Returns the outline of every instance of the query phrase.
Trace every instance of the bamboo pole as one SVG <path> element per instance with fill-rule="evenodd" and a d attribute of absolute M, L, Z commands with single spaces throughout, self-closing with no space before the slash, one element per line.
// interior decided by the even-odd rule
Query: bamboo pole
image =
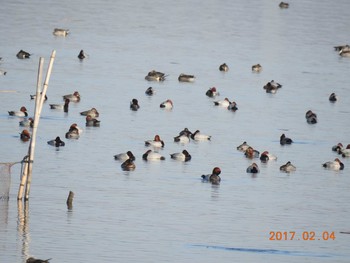
<path fill-rule="evenodd" d="M 43 89 L 40 97 L 41 75 L 42 75 L 39 68 L 36 96 L 35 112 L 33 128 L 33 131 L 29 148 L 29 154 L 28 169 L 26 185 L 25 197 L 25 201 L 29 200 L 29 196 L 31 184 L 32 176 L 32 170 L 35 150 L 36 136 L 38 126 L 40 118 L 42 107 L 42 105 L 44 102 L 45 97 L 48 86 L 49 81 L 56 52 L 54 49 L 51 54 L 50 60 L 44 85 Z M 44 60 L 41 57 L 40 60 Z"/>

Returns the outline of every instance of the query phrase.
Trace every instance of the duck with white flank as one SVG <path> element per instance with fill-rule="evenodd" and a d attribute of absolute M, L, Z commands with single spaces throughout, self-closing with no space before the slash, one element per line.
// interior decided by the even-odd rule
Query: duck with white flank
<path fill-rule="evenodd" d="M 220 184 L 221 180 L 220 176 L 219 176 L 221 173 L 221 169 L 219 167 L 215 167 L 212 172 L 211 174 L 203 175 L 201 177 L 204 182 L 209 182 L 216 185 Z"/>

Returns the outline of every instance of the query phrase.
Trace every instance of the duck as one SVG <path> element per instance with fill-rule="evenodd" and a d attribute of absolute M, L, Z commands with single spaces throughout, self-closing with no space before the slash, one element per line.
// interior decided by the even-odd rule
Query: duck
<path fill-rule="evenodd" d="M 68 99 L 73 102 L 79 102 L 81 97 L 80 96 L 79 92 L 77 91 L 76 91 L 72 94 L 68 94 L 63 96 L 64 101 L 66 99 Z"/>
<path fill-rule="evenodd" d="M 148 150 L 143 154 L 142 159 L 145 160 L 165 160 L 165 157 L 158 153 L 151 150 Z"/>
<path fill-rule="evenodd" d="M 270 93 L 274 94 L 276 93 L 278 89 L 282 87 L 282 85 L 278 83 L 273 80 L 272 80 L 269 82 L 263 87 L 266 91 L 266 93 Z"/>
<path fill-rule="evenodd" d="M 334 46 L 335 51 L 339 51 L 338 52 L 342 50 L 342 49 L 347 50 L 349 49 L 350 51 L 350 46 L 347 44 L 345 45 Z"/>
<path fill-rule="evenodd" d="M 325 168 L 333 170 L 343 170 L 344 168 L 344 164 L 337 158 L 336 157 L 334 161 L 329 161 L 321 165 Z"/>
<path fill-rule="evenodd" d="M 30 99 L 32 100 L 36 99 L 36 94 L 32 95 L 30 95 Z M 48 98 L 46 94 L 45 93 L 45 97 L 44 101 L 46 101 Z M 43 92 L 39 93 L 42 94 L 42 93 Z"/>
<path fill-rule="evenodd" d="M 47 142 L 48 144 L 52 146 L 59 147 L 65 146 L 65 142 L 62 141 L 58 135 L 56 138 Z"/>
<path fill-rule="evenodd" d="M 31 137 L 31 136 L 28 130 L 24 129 L 20 134 L 20 139 L 25 142 L 29 140 Z"/>
<path fill-rule="evenodd" d="M 98 120 L 95 118 L 91 117 L 91 115 L 87 115 L 86 118 L 86 127 L 100 127 L 100 120 Z"/>
<path fill-rule="evenodd" d="M 280 167 L 280 171 L 283 171 L 288 173 L 296 170 L 296 168 L 289 160 L 287 163 L 281 166 Z"/>
<path fill-rule="evenodd" d="M 337 95 L 335 93 L 331 93 L 329 97 L 329 101 L 332 102 L 336 102 L 338 99 Z"/>
<path fill-rule="evenodd" d="M 223 99 L 225 100 L 214 101 L 214 105 L 217 106 L 223 107 L 227 108 L 230 104 L 231 103 L 228 98 Z"/>
<path fill-rule="evenodd" d="M 78 57 L 81 61 L 82 60 L 87 57 L 86 52 L 85 54 L 84 50 L 81 50 L 78 55 Z"/>
<path fill-rule="evenodd" d="M 203 134 L 199 132 L 201 131 L 197 130 L 193 133 L 192 133 L 190 137 L 192 137 L 190 138 L 196 141 L 204 141 L 211 140 L 211 136 L 209 135 Z"/>
<path fill-rule="evenodd" d="M 249 173 L 259 173 L 260 171 L 258 165 L 255 163 L 251 164 L 251 165 L 247 167 L 246 172 Z"/>
<path fill-rule="evenodd" d="M 67 29 L 55 28 L 53 32 L 53 35 L 58 36 L 66 36 L 70 33 L 69 29 Z"/>
<path fill-rule="evenodd" d="M 257 73 L 261 72 L 262 68 L 263 67 L 259 64 L 256 64 L 252 66 L 252 71 Z"/>
<path fill-rule="evenodd" d="M 217 87 L 211 87 L 213 88 L 209 88 L 206 92 L 206 96 L 210 97 L 212 98 L 220 95 L 216 88 Z"/>
<path fill-rule="evenodd" d="M 187 128 L 184 128 L 183 130 L 179 132 L 180 137 L 182 135 L 184 135 L 189 136 L 193 133 Z"/>
<path fill-rule="evenodd" d="M 237 145 L 237 150 L 240 151 L 244 152 L 250 147 L 252 147 L 248 145 L 246 141 L 243 142 L 243 143 L 238 146 Z"/>
<path fill-rule="evenodd" d="M 153 96 L 155 93 L 155 91 L 153 87 L 151 87 L 147 88 L 147 90 L 145 92 L 145 94 L 149 96 Z"/>
<path fill-rule="evenodd" d="M 164 141 L 160 139 L 160 136 L 159 135 L 155 135 L 154 139 L 153 140 L 149 140 L 145 141 L 145 146 L 152 146 L 157 148 L 161 148 L 164 147 Z"/>
<path fill-rule="evenodd" d="M 61 110 L 62 110 L 63 108 L 64 112 L 68 112 L 69 105 L 70 101 L 71 100 L 67 98 L 66 97 L 65 102 L 64 104 L 49 104 L 51 110 L 52 109 Z"/>
<path fill-rule="evenodd" d="M 178 78 L 178 81 L 181 82 L 194 82 L 196 78 L 194 75 L 190 75 L 182 73 L 181 73 Z"/>
<path fill-rule="evenodd" d="M 172 100 L 168 99 L 167 100 L 163 102 L 160 104 L 160 108 L 168 109 L 172 109 L 173 108 L 173 104 Z"/>
<path fill-rule="evenodd" d="M 233 101 L 232 101 L 227 108 L 229 111 L 236 112 L 238 110 L 237 103 Z"/>
<path fill-rule="evenodd" d="M 78 125 L 74 123 L 74 124 L 71 125 L 69 131 L 65 134 L 65 138 L 70 139 L 78 139 L 80 137 L 81 129 L 77 126 Z"/>
<path fill-rule="evenodd" d="M 339 143 L 333 146 L 332 147 L 332 151 L 339 152 L 337 153 L 341 152 L 342 148 L 343 150 L 343 144 L 341 143 Z"/>
<path fill-rule="evenodd" d="M 96 108 L 90 108 L 92 109 L 80 112 L 80 115 L 85 116 L 89 115 L 93 118 L 99 117 L 99 113 Z"/>
<path fill-rule="evenodd" d="M 293 142 L 293 140 L 285 136 L 284 132 L 280 137 L 280 144 L 283 145 L 288 144 L 292 144 Z"/>
<path fill-rule="evenodd" d="M 307 121 L 308 124 L 316 124 L 317 122 L 317 115 L 313 112 L 310 110 L 308 110 L 305 115 L 305 117 Z"/>
<path fill-rule="evenodd" d="M 177 142 L 185 144 L 185 143 L 189 143 L 190 139 L 190 134 L 181 134 L 175 137 L 174 138 L 174 142 Z"/>
<path fill-rule="evenodd" d="M 16 54 L 16 55 L 18 59 L 29 59 L 31 55 L 31 54 L 25 51 L 21 50 Z"/>
<path fill-rule="evenodd" d="M 346 148 L 339 149 L 338 152 L 338 153 L 342 155 L 342 157 L 350 157 L 350 144 L 348 144 Z"/>
<path fill-rule="evenodd" d="M 216 185 L 220 184 L 221 180 L 220 176 L 219 176 L 221 173 L 221 169 L 218 167 L 214 167 L 212 172 L 211 174 L 203 175 L 201 176 L 202 180 L 202 181 L 209 182 Z"/>
<path fill-rule="evenodd" d="M 121 165 L 122 170 L 127 171 L 131 171 L 135 170 L 136 166 L 133 160 L 132 159 L 128 159 L 124 161 Z"/>
<path fill-rule="evenodd" d="M 148 73 L 145 77 L 146 80 L 151 81 L 164 81 L 166 77 L 165 73 L 160 72 L 153 70 L 149 72 Z"/>
<path fill-rule="evenodd" d="M 1 70 L 0 68 L 0 75 L 6 75 L 8 73 L 4 70 Z"/>
<path fill-rule="evenodd" d="M 31 118 L 25 119 L 19 122 L 19 126 L 26 127 L 34 128 L 33 127 L 34 123 L 34 119 L 30 117 Z"/>
<path fill-rule="evenodd" d="M 260 155 L 260 159 L 262 162 L 266 162 L 270 160 L 277 160 L 277 157 L 271 154 L 267 151 L 265 151 Z"/>
<path fill-rule="evenodd" d="M 289 8 L 289 3 L 284 2 L 280 2 L 279 7 L 282 8 Z"/>
<path fill-rule="evenodd" d="M 259 158 L 260 152 L 252 148 L 253 147 L 248 147 L 245 152 L 244 154 L 247 158 L 251 159 L 255 158 Z"/>
<path fill-rule="evenodd" d="M 26 107 L 22 106 L 19 111 L 8 111 L 9 115 L 12 116 L 23 117 L 27 117 L 28 115 Z"/>
<path fill-rule="evenodd" d="M 178 161 L 182 161 L 186 162 L 191 160 L 191 156 L 187 150 L 183 150 L 182 152 L 178 153 L 174 153 L 170 154 L 171 159 L 178 160 Z"/>
<path fill-rule="evenodd" d="M 225 63 L 224 63 L 219 66 L 219 70 L 223 72 L 227 72 L 229 69 L 228 65 Z"/>
<path fill-rule="evenodd" d="M 49 263 L 49 260 L 51 260 L 51 258 L 44 260 L 38 259 L 31 257 L 29 257 L 26 261 L 26 263 Z"/>
<path fill-rule="evenodd" d="M 350 48 L 343 48 L 339 51 L 339 55 L 343 57 L 350 57 Z"/>
<path fill-rule="evenodd" d="M 136 159 L 134 155 L 131 151 L 128 151 L 124 153 L 121 153 L 114 155 L 114 158 L 115 160 L 124 161 L 128 159 L 130 159 L 134 161 Z"/>
<path fill-rule="evenodd" d="M 133 111 L 137 111 L 140 107 L 138 103 L 138 100 L 134 98 L 130 103 L 130 109 Z"/>

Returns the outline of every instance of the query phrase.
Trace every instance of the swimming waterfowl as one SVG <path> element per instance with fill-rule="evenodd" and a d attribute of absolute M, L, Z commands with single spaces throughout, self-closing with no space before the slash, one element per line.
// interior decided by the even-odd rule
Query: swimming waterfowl
<path fill-rule="evenodd" d="M 87 115 L 86 118 L 86 126 L 89 127 L 100 127 L 100 120 L 98 120 L 95 118 L 91 117 L 91 115 Z"/>
<path fill-rule="evenodd" d="M 168 99 L 167 100 L 163 102 L 160 104 L 160 108 L 168 109 L 172 109 L 173 108 L 173 104 L 172 100 Z"/>
<path fill-rule="evenodd" d="M 293 140 L 285 136 L 284 132 L 280 137 L 280 144 L 283 145 L 288 144 L 292 144 L 293 142 Z"/>
<path fill-rule="evenodd" d="M 126 153 L 121 153 L 114 155 L 114 158 L 115 160 L 124 161 L 128 159 L 130 159 L 134 161 L 136 159 L 134 155 L 131 151 L 127 151 Z"/>
<path fill-rule="evenodd" d="M 145 141 L 145 146 L 151 146 L 159 148 L 164 147 L 164 143 L 163 140 L 161 140 L 159 135 L 155 135 L 155 136 L 153 140 L 149 140 Z"/>
<path fill-rule="evenodd" d="M 262 68 L 263 67 L 259 64 L 256 64 L 252 66 L 252 71 L 257 73 L 261 72 Z"/>
<path fill-rule="evenodd" d="M 329 161 L 321 165 L 325 168 L 332 170 L 343 170 L 344 168 L 344 164 L 337 158 L 336 157 L 334 161 Z"/>
<path fill-rule="evenodd" d="M 62 110 L 63 108 L 64 112 L 68 112 L 69 105 L 70 101 L 70 99 L 65 99 L 65 103 L 63 104 L 50 104 L 49 103 L 50 109 Z"/>
<path fill-rule="evenodd" d="M 30 99 L 32 100 L 36 99 L 36 94 L 32 95 L 30 95 Z M 44 101 L 46 101 L 48 98 L 46 94 L 45 93 L 45 97 Z M 42 93 L 43 92 L 39 93 L 42 94 Z"/>
<path fill-rule="evenodd" d="M 273 80 L 272 80 L 269 82 L 263 87 L 266 91 L 266 93 L 272 93 L 272 94 L 276 93 L 278 89 L 282 87 L 282 85 L 278 83 Z"/>
<path fill-rule="evenodd" d="M 78 58 L 81 60 L 87 57 L 84 51 L 85 50 L 81 50 L 78 55 Z"/>
<path fill-rule="evenodd" d="M 178 78 L 178 81 L 183 82 L 193 82 L 195 81 L 195 77 L 194 75 L 190 75 L 182 73 L 181 73 Z"/>
<path fill-rule="evenodd" d="M 165 160 L 165 157 L 158 153 L 151 150 L 149 150 L 145 152 L 142 157 L 143 160 Z"/>
<path fill-rule="evenodd" d="M 226 108 L 230 111 L 233 111 L 234 112 L 238 110 L 237 105 L 237 103 L 233 101 L 231 102 L 230 102 L 229 106 Z"/>
<path fill-rule="evenodd" d="M 175 137 L 174 138 L 174 142 L 179 142 L 184 144 L 189 142 L 190 140 L 190 134 L 181 134 Z"/>
<path fill-rule="evenodd" d="M 350 57 L 350 48 L 344 48 L 339 51 L 339 55 L 343 57 Z"/>
<path fill-rule="evenodd" d="M 25 51 L 21 50 L 16 54 L 18 55 L 16 55 L 18 59 L 29 59 L 31 55 L 31 54 Z"/>
<path fill-rule="evenodd" d="M 138 103 L 138 100 L 134 98 L 130 103 L 130 109 L 134 111 L 137 111 L 140 107 Z"/>
<path fill-rule="evenodd" d="M 266 162 L 270 160 L 277 160 L 277 157 L 271 154 L 267 151 L 265 151 L 260 155 L 260 159 L 262 162 Z"/>
<path fill-rule="evenodd" d="M 145 92 L 145 94 L 151 96 L 155 94 L 155 90 L 151 87 L 147 88 L 147 90 Z"/>
<path fill-rule="evenodd" d="M 229 69 L 228 65 L 225 63 L 224 63 L 220 65 L 219 68 L 220 71 L 227 72 Z"/>
<path fill-rule="evenodd" d="M 34 121 L 33 118 L 29 117 L 31 118 L 25 119 L 19 122 L 19 126 L 25 127 L 29 127 L 33 128 Z"/>
<path fill-rule="evenodd" d="M 28 130 L 24 129 L 20 134 L 20 139 L 23 141 L 28 141 L 31 137 L 31 136 Z"/>
<path fill-rule="evenodd" d="M 289 3 L 284 2 L 280 2 L 279 7 L 282 8 L 289 8 Z"/>
<path fill-rule="evenodd" d="M 249 173 L 259 173 L 260 171 L 258 165 L 256 163 L 252 163 L 251 165 L 247 167 L 246 172 Z"/>
<path fill-rule="evenodd" d="M 289 160 L 287 163 L 281 166 L 280 167 L 280 171 L 283 171 L 288 173 L 296 170 L 296 167 L 292 164 L 291 163 Z"/>
<path fill-rule="evenodd" d="M 307 121 L 307 123 L 312 124 L 316 124 L 317 122 L 317 115 L 313 112 L 310 110 L 308 110 L 305 115 L 305 117 Z"/>
<path fill-rule="evenodd" d="M 65 134 L 65 138 L 70 139 L 78 139 L 80 136 L 81 130 L 77 125 L 76 123 L 75 123 L 71 125 L 69 131 Z"/>
<path fill-rule="evenodd" d="M 220 95 L 218 91 L 217 91 L 215 87 L 211 87 L 213 88 L 209 88 L 206 92 L 206 96 L 210 97 L 214 97 Z"/>
<path fill-rule="evenodd" d="M 334 102 L 336 102 L 338 98 L 336 94 L 335 93 L 331 93 L 329 97 L 329 101 Z"/>
<path fill-rule="evenodd" d="M 66 36 L 70 33 L 69 29 L 55 28 L 53 32 L 53 35 L 58 36 Z"/>
<path fill-rule="evenodd" d="M 148 73 L 145 77 L 146 80 L 151 81 L 164 81 L 166 77 L 166 75 L 164 73 L 153 70 L 149 72 Z"/>
<path fill-rule="evenodd" d="M 136 166 L 134 162 L 134 160 L 130 159 L 128 159 L 124 161 L 121 165 L 122 170 L 126 171 L 130 171 L 135 170 Z"/>
<path fill-rule="evenodd" d="M 68 99 L 73 102 L 79 102 L 80 100 L 80 95 L 78 91 L 76 91 L 72 94 L 68 94 L 63 96 L 64 101 L 66 99 Z"/>
<path fill-rule="evenodd" d="M 62 141 L 58 135 L 56 138 L 47 142 L 48 144 L 52 146 L 59 147 L 65 146 L 65 142 Z"/>
<path fill-rule="evenodd" d="M 332 146 L 332 151 L 334 151 L 339 153 L 343 148 L 343 147 L 342 143 L 338 143 L 337 145 Z"/>
<path fill-rule="evenodd" d="M 211 139 L 211 136 L 209 135 L 203 134 L 199 132 L 201 131 L 197 130 L 193 133 L 192 133 L 190 137 L 191 137 L 191 139 L 198 141 L 206 141 Z"/>
<path fill-rule="evenodd" d="M 50 261 L 51 259 L 52 258 L 44 260 L 38 259 L 31 257 L 29 257 L 26 261 L 26 263 L 49 263 L 49 259 Z"/>
<path fill-rule="evenodd" d="M 335 51 L 339 51 L 338 52 L 342 50 L 342 49 L 346 50 L 350 50 L 350 46 L 348 45 L 340 45 L 338 46 L 334 46 Z"/>
<path fill-rule="evenodd" d="M 22 106 L 20 109 L 20 111 L 8 111 L 9 115 L 12 116 L 23 117 L 27 117 L 28 115 L 26 107 Z"/>
<path fill-rule="evenodd" d="M 338 152 L 338 153 L 342 155 L 342 157 L 350 157 L 350 144 L 348 144 L 346 148 L 339 149 Z"/>
<path fill-rule="evenodd" d="M 90 108 L 92 109 L 80 112 L 80 115 L 85 116 L 89 115 L 93 118 L 99 117 L 99 113 L 96 108 Z"/>
<path fill-rule="evenodd" d="M 174 153 L 170 154 L 171 158 L 177 160 L 186 162 L 190 160 L 191 160 L 191 156 L 188 152 L 187 150 L 183 150 L 182 152 L 178 153 Z"/>
<path fill-rule="evenodd" d="M 250 159 L 255 158 L 259 158 L 260 152 L 256 150 L 251 147 L 248 147 L 245 152 L 244 155 L 248 158 Z"/>
<path fill-rule="evenodd" d="M 190 136 L 192 133 L 188 128 L 184 128 L 183 130 L 179 132 L 179 135 L 186 135 Z"/>
<path fill-rule="evenodd" d="M 214 104 L 215 106 L 219 106 L 227 108 L 230 104 L 231 103 L 228 98 L 223 99 L 225 100 L 214 101 Z"/>
<path fill-rule="evenodd" d="M 250 147 L 252 147 L 248 145 L 246 141 L 244 141 L 241 145 L 237 146 L 237 150 L 244 152 Z"/>
<path fill-rule="evenodd" d="M 201 177 L 203 181 L 207 181 L 212 183 L 213 184 L 220 184 L 221 180 L 220 176 L 219 176 L 221 173 L 221 169 L 219 167 L 215 167 L 214 169 L 213 167 L 213 170 L 211 174 L 203 175 Z"/>

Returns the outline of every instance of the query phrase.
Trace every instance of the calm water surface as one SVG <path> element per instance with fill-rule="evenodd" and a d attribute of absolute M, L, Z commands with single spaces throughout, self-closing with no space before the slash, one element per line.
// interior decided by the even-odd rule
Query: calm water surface
<path fill-rule="evenodd" d="M 19 162 L 27 153 L 29 144 L 19 141 L 19 118 L 9 117 L 7 111 L 26 106 L 31 116 L 35 110 L 29 95 L 35 93 L 39 57 L 45 57 L 45 72 L 52 49 L 57 51 L 47 94 L 49 98 L 43 108 L 38 132 L 30 200 L 24 207 L 18 206 L 16 199 L 21 168 L 19 164 L 12 166 L 10 200 L 0 202 L 0 262 L 25 262 L 26 257 L 52 258 L 52 262 L 234 262 L 349 262 L 350 236 L 339 232 L 350 231 L 349 158 L 341 158 L 346 168 L 338 172 L 323 169 L 321 164 L 338 157 L 330 148 L 339 142 L 349 144 L 350 112 L 350 59 L 340 57 L 332 48 L 336 45 L 349 44 L 348 1 L 290 1 L 290 9 L 278 8 L 279 1 L 98 1 L 8 1 L 1 4 L 0 68 L 7 71 L 7 76 L 0 76 L 0 162 Z M 140 156 L 148 149 L 143 142 L 152 138 L 158 133 L 165 142 L 165 148 L 159 151 L 167 158 L 161 162 L 144 162 Z M 244 140 L 261 152 L 267 150 L 279 158 L 263 165 L 259 160 L 250 160 L 235 149 Z M 191 142 L 185 145 L 174 143 L 173 138 L 185 127 L 213 136 L 210 142 Z M 66 140 L 66 146 L 57 150 L 45 143 L 57 136 L 63 137 L 72 123 L 76 123 L 85 130 L 78 140 Z M 48 109 L 50 103 L 63 103 L 62 95 L 79 91 L 82 98 L 79 103 L 71 103 L 68 113 Z M 136 155 L 136 170 L 129 172 L 121 171 L 120 162 L 114 160 L 113 155 L 130 150 Z M 95 106 L 100 113 L 101 127 L 85 127 L 85 119 L 78 113 Z M 215 165 L 221 168 L 222 185 L 216 186 L 201 182 L 200 175 L 210 173 Z M 237 102 L 239 110 L 235 113 L 213 106 L 213 101 L 226 98 Z M 152 69 L 165 72 L 169 77 L 162 83 L 147 82 L 144 77 Z M 296 232 L 294 240 L 269 241 L 271 231 Z M 193 157 L 187 164 L 171 160 L 169 154 L 187 149 Z M 273 78 L 284 86 L 275 94 L 266 94 L 262 87 Z M 306 124 L 304 115 L 310 109 L 317 113 L 319 122 L 315 125 Z M 244 170 L 254 161 L 258 162 L 261 172 L 256 176 L 249 176 Z M 290 174 L 280 173 L 279 167 L 290 160 L 298 169 Z M 179 83 L 177 78 L 180 73 L 195 74 L 195 83 Z M 54 37 L 51 32 L 57 27 L 70 29 L 71 34 L 66 37 Z M 279 137 L 284 132 L 296 142 L 290 146 L 280 146 Z M 205 96 L 206 89 L 216 86 L 221 95 L 213 100 Z M 18 60 L 15 55 L 21 48 L 33 54 L 29 60 Z M 174 108 L 169 111 L 160 109 L 159 104 L 169 98 L 173 100 Z M 65 202 L 70 190 L 75 193 L 72 211 L 68 211 Z M 137 112 L 130 111 L 128 102 L 137 97 L 141 107 Z M 302 241 L 302 233 L 313 231 L 317 234 L 314 241 Z M 327 98 L 333 91 L 339 96 L 340 100 L 332 105 Z M 335 233 L 335 240 L 321 240 L 324 231 Z M 258 75 L 251 72 L 251 66 L 257 63 L 264 67 Z M 156 95 L 148 97 L 143 93 L 150 85 L 156 89 Z M 217 67 L 225 61 L 231 69 L 226 73 L 220 72 Z M 77 55 L 82 48 L 90 57 L 80 62 Z"/>

